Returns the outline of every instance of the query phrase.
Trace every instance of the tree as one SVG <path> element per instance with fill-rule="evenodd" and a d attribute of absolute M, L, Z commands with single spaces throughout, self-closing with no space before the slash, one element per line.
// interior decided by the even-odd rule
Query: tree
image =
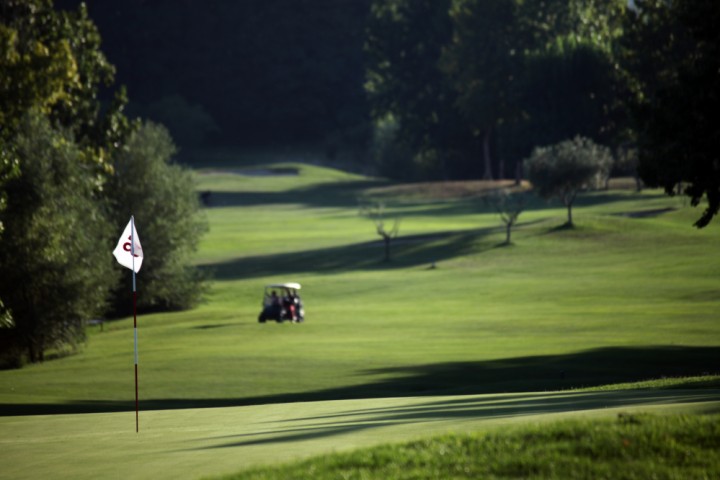
<path fill-rule="evenodd" d="M 483 178 L 504 177 L 512 170 L 519 179 L 519 160 L 531 153 L 533 146 L 552 144 L 577 135 L 583 135 L 605 143 L 616 138 L 624 116 L 615 99 L 623 84 L 618 76 L 613 45 L 621 31 L 620 24 L 626 1 L 622 0 L 522 0 L 456 0 L 451 10 L 454 32 L 451 43 L 444 49 L 443 64 L 457 91 L 457 109 L 471 126 L 474 135 L 482 140 Z"/>
<path fill-rule="evenodd" d="M 0 184 L 0 225 L 12 229 L 12 235 L 2 235 L 2 286 L 0 296 L 3 336 L 11 341 L 13 352 L 21 345 L 30 361 L 42 361 L 46 348 L 76 345 L 84 336 L 83 321 L 101 312 L 114 277 L 107 264 L 98 255 L 106 224 L 99 195 L 109 169 L 109 157 L 120 146 L 132 126 L 122 113 L 125 98 L 123 89 L 118 90 L 112 102 L 101 108 L 99 89 L 112 85 L 114 70 L 100 50 L 100 37 L 83 4 L 74 12 L 55 11 L 51 0 L 9 0 L 0 2 Z M 84 225 L 79 219 L 84 218 L 91 225 Z"/>
<path fill-rule="evenodd" d="M 517 103 L 514 97 L 515 84 L 521 71 L 523 44 L 518 39 L 518 3 L 514 0 L 460 0 L 453 3 L 451 12 L 455 33 L 449 47 L 444 51 L 443 64 L 457 91 L 456 107 L 470 124 L 474 137 L 481 137 L 484 179 L 494 179 L 491 152 L 491 139 L 497 127 L 513 119 L 517 113 Z M 504 172 L 498 172 L 501 177 Z"/>
<path fill-rule="evenodd" d="M 12 234 L 0 238 L 0 263 L 3 273 L 0 280 L 0 296 L 12 317 L 15 340 L 25 349 L 29 362 L 43 361 L 46 349 L 77 345 L 84 337 L 84 321 L 102 313 L 106 305 L 107 293 L 118 278 L 112 268 L 112 261 L 104 247 L 110 245 L 109 233 L 111 229 L 101 207 L 94 196 L 92 174 L 83 164 L 82 153 L 69 134 L 54 130 L 43 115 L 31 111 L 18 126 L 14 143 L 20 166 L 20 174 L 6 183 L 7 208 L 0 214 L 4 225 Z"/>
<path fill-rule="evenodd" d="M 517 222 L 520 214 L 525 210 L 525 200 L 522 194 L 512 194 L 507 188 L 502 188 L 492 193 L 486 198 L 486 202 L 494 208 L 499 215 L 501 220 L 505 226 L 506 232 L 506 236 L 505 245 L 511 245 L 511 231 L 513 227 Z"/>
<path fill-rule="evenodd" d="M 0 2 L 0 71 L 0 137 L 10 139 L 28 110 L 34 109 L 69 131 L 73 137 L 73 141 L 82 147 L 84 161 L 95 169 L 99 185 L 108 170 L 109 156 L 120 145 L 133 127 L 122 111 L 127 100 L 123 88 L 115 91 L 113 100 L 102 109 L 99 97 L 99 89 L 112 87 L 115 71 L 100 49 L 100 36 L 83 3 L 75 12 L 56 11 L 51 0 L 22 0 Z"/>
<path fill-rule="evenodd" d="M 571 140 L 566 140 L 557 144 L 545 147 L 536 147 L 530 157 L 525 160 L 525 168 L 533 187 L 541 197 L 548 199 L 558 197 L 567 209 L 568 215 L 567 226 L 573 227 L 572 206 L 579 192 L 585 188 L 596 188 L 604 182 L 604 177 L 608 174 L 612 164 L 612 156 L 610 150 L 606 147 L 595 144 L 592 140 L 581 137 L 576 137 Z"/>
<path fill-rule="evenodd" d="M 365 87 L 375 128 L 382 129 L 392 123 L 394 130 L 391 146 L 397 151 L 408 152 L 412 160 L 395 162 L 398 166 L 410 164 L 418 175 L 401 168 L 391 174 L 396 178 L 424 178 L 453 177 L 467 173 L 464 163 L 465 157 L 462 146 L 466 144 L 469 133 L 454 106 L 455 93 L 440 64 L 442 51 L 452 37 L 452 26 L 449 16 L 450 0 L 374 0 L 368 22 L 365 49 L 367 62 Z"/>
<path fill-rule="evenodd" d="M 663 187 L 669 195 L 675 195 L 679 184 L 685 185 L 682 193 L 689 197 L 692 205 L 697 206 L 706 198 L 707 206 L 694 225 L 699 228 L 707 226 L 720 210 L 720 161 L 718 141 L 720 137 L 720 99 L 717 94 L 720 89 L 720 31 L 716 28 L 720 18 L 718 3 L 711 0 L 662 1 L 658 0 L 637 0 L 635 12 L 629 15 L 625 41 L 628 48 L 625 65 L 634 81 L 636 96 L 634 100 L 638 137 L 640 177 L 650 187 Z"/>
<path fill-rule="evenodd" d="M 394 219 L 392 226 L 389 230 L 386 226 L 385 204 L 381 202 L 376 202 L 369 205 L 361 206 L 360 213 L 372 220 L 376 228 L 377 234 L 382 238 L 384 245 L 384 261 L 388 263 L 391 259 L 391 241 L 398 236 L 400 223 L 399 219 Z"/>
<path fill-rule="evenodd" d="M 171 162 L 176 149 L 166 129 L 160 125 L 147 121 L 138 131 L 132 134 L 124 150 L 114 157 L 114 174 L 107 184 L 106 191 L 114 225 L 125 225 L 132 214 L 141 236 L 145 255 L 141 275 L 143 286 L 142 293 L 138 297 L 138 308 L 149 310 L 189 308 L 198 302 L 203 292 L 201 273 L 190 264 L 190 258 L 197 248 L 201 236 L 207 229 L 207 221 L 202 214 L 191 172 Z M 127 313 L 128 285 L 122 285 L 114 290 L 113 296 L 116 313 Z"/>

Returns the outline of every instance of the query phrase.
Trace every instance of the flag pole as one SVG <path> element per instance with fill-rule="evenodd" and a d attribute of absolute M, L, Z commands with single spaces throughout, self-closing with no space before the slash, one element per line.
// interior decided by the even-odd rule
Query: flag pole
<path fill-rule="evenodd" d="M 133 290 L 133 307 L 134 329 L 134 365 L 135 387 L 135 402 L 136 424 L 136 433 L 139 433 L 139 407 L 138 384 L 138 336 L 137 329 L 136 306 L 136 299 L 137 295 L 136 290 L 135 254 L 135 235 L 134 216 L 131 216 L 131 247 Z"/>

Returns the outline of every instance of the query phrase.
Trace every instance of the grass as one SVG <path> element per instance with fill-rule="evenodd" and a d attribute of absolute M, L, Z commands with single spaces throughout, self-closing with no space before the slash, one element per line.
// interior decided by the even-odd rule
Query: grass
<path fill-rule="evenodd" d="M 285 177 L 248 177 L 231 173 L 199 175 L 199 189 L 214 188 L 236 194 L 234 204 L 207 209 L 212 230 L 202 243 L 197 262 L 215 273 L 217 279 L 206 302 L 194 311 L 140 316 L 140 356 L 141 396 L 145 408 L 236 405 L 303 400 L 562 389 L 652 378 L 717 372 L 720 332 L 716 314 L 720 301 L 716 280 L 720 253 L 710 246 L 718 241 L 718 229 L 713 225 L 701 232 L 689 227 L 694 213 L 654 191 L 639 195 L 625 190 L 586 195 L 577 207 L 578 229 L 559 232 L 552 229 L 564 222 L 564 212 L 536 200 L 522 216 L 511 247 L 498 248 L 504 236 L 497 217 L 472 199 L 415 202 L 398 197 L 392 207 L 402 218 L 401 232 L 390 264 L 381 263 L 382 247 L 371 224 L 346 203 L 374 181 L 317 167 L 296 165 L 300 175 Z M 0 372 L 0 412 L 19 413 L 125 410 L 132 408 L 132 320 L 122 320 L 93 331 L 82 354 L 16 371 Z M 302 282 L 308 321 L 302 325 L 257 325 L 262 285 L 282 279 Z M 629 218 L 617 214 L 670 207 L 678 210 L 647 218 Z M 253 190 L 268 196 L 267 202 L 253 199 Z"/>
<path fill-rule="evenodd" d="M 294 478 L 333 479 L 473 479 L 478 478 L 501 479 L 529 478 L 540 479 L 562 479 L 575 478 L 616 479 L 679 478 L 688 479 L 717 478 L 720 474 L 720 415 L 700 416 L 675 415 L 661 417 L 646 415 L 619 414 L 615 420 L 567 420 L 551 424 L 525 426 L 505 432 L 448 435 L 402 444 L 385 445 L 349 453 L 320 457 L 290 466 L 259 469 L 222 478 L 238 480 L 265 480 Z"/>
<path fill-rule="evenodd" d="M 0 417 L 0 478 L 18 480 L 41 478 L 93 479 L 97 478 L 188 479 L 228 474 L 253 467 L 270 466 L 398 442 L 418 441 L 451 432 L 460 435 L 490 434 L 509 430 L 551 425 L 571 418 L 588 424 L 625 414 L 651 413 L 663 418 L 679 414 L 716 415 L 720 406 L 718 389 L 664 389 L 549 392 L 452 396 L 428 396 L 326 401 L 235 407 L 140 411 L 140 434 L 135 433 L 134 412 Z M 308 478 L 300 474 L 286 478 Z M 378 474 L 375 478 L 391 478 Z"/>
<path fill-rule="evenodd" d="M 49 478 L 71 451 L 86 448 L 85 465 L 77 465 L 77 479 L 100 466 L 103 458 L 116 468 L 139 448 L 159 457 L 128 466 L 127 474 L 175 472 L 188 478 L 237 470 L 256 461 L 271 463 L 279 458 L 272 448 L 278 444 L 295 456 L 332 451 L 338 444 L 350 448 L 426 433 L 442 433 L 460 424 L 477 429 L 487 420 L 478 408 L 436 423 L 428 421 L 395 424 L 395 433 L 359 427 L 325 436 L 271 434 L 265 443 L 202 450 L 224 437 L 255 438 L 268 414 L 276 421 L 296 411 L 286 403 L 295 401 L 299 419 L 335 412 L 335 400 L 354 401 L 384 409 L 388 402 L 421 402 L 455 395 L 518 394 L 563 391 L 649 379 L 719 373 L 720 343 L 718 268 L 720 231 L 714 223 L 700 232 L 690 226 L 699 212 L 654 190 L 638 194 L 626 188 L 583 195 L 574 209 L 575 230 L 558 230 L 566 216 L 562 207 L 531 199 L 513 234 L 513 246 L 500 247 L 505 234 L 497 216 L 470 192 L 474 185 L 402 186 L 306 164 L 275 163 L 282 175 L 257 175 L 257 166 L 247 159 L 235 165 L 225 156 L 197 172 L 198 190 L 211 192 L 210 229 L 195 260 L 216 277 L 205 303 L 190 311 L 139 316 L 140 403 L 146 429 L 139 435 L 120 433 L 134 426 L 133 358 L 132 318 L 111 322 L 89 331 L 89 341 L 77 355 L 0 373 L 0 429 L 5 440 L 0 459 L 15 474 L 34 461 L 32 444 L 47 453 L 32 473 Z M 279 281 L 300 281 L 307 312 L 305 324 L 257 324 L 263 285 Z M 379 194 L 393 216 L 401 217 L 400 236 L 393 245 L 393 262 L 382 263 L 383 248 L 371 222 L 358 215 L 357 197 Z M 700 403 L 670 400 L 692 398 L 717 404 L 717 384 L 704 391 L 663 398 L 659 402 L 691 410 Z M 653 401 L 631 402 L 624 387 L 614 393 L 618 405 L 657 406 Z M 548 411 L 519 411 L 518 421 Z M 94 438 L 114 455 L 95 453 Z M 553 415 L 574 409 L 571 404 L 563 404 Z M 142 271 L 138 277 L 138 291 L 142 296 Z M 227 450 L 238 458 L 224 459 Z"/>

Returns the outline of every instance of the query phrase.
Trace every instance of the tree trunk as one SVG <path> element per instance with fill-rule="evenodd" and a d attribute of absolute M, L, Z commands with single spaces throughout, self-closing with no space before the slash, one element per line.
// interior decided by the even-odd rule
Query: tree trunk
<path fill-rule="evenodd" d="M 390 247 L 391 237 L 389 236 L 384 236 L 383 239 L 384 239 L 385 249 L 385 256 L 384 261 L 389 263 L 390 259 Z"/>
<path fill-rule="evenodd" d="M 573 226 L 572 211 L 572 203 L 568 203 L 567 206 L 568 214 L 568 218 L 567 225 L 571 227 Z"/>
<path fill-rule="evenodd" d="M 483 180 L 493 180 L 492 167 L 492 163 L 491 161 L 490 148 L 491 130 L 489 127 L 485 132 L 483 140 L 483 147 L 484 169 Z"/>
<path fill-rule="evenodd" d="M 508 245 L 512 244 L 511 243 L 511 233 L 512 223 L 507 223 L 506 226 L 506 239 L 505 243 Z"/>

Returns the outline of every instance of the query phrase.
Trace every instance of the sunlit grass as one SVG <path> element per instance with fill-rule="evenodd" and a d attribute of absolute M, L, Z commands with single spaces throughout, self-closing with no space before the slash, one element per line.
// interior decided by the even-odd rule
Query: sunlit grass
<path fill-rule="evenodd" d="M 619 479 L 676 478 L 716 478 L 720 472 L 720 416 L 672 416 L 620 415 L 614 421 L 574 420 L 512 429 L 501 433 L 466 435 L 449 435 L 409 443 L 388 445 L 344 454 L 329 455 L 282 467 L 266 468 L 222 478 L 241 480 L 265 480 L 295 478 L 332 479 L 475 479 L 479 478 L 510 479 L 520 478 L 551 479 L 608 478 Z"/>
<path fill-rule="evenodd" d="M 471 393 L 569 388 L 669 376 L 715 373 L 720 340 L 718 270 L 720 252 L 715 248 L 720 232 L 715 224 L 700 232 L 690 226 L 696 211 L 658 192 L 609 191 L 587 194 L 578 201 L 575 230 L 557 230 L 564 221 L 563 209 L 531 197 L 509 247 L 500 246 L 505 237 L 496 214 L 476 198 L 432 202 L 385 198 L 403 223 L 389 263 L 382 262 L 382 245 L 370 221 L 358 215 L 355 199 L 369 188 L 360 177 L 317 167 L 283 164 L 281 168 L 297 168 L 300 175 L 284 177 L 200 176 L 200 189 L 224 186 L 232 203 L 207 209 L 211 227 L 199 250 L 196 262 L 217 275 L 204 304 L 192 311 L 139 316 L 141 398 L 159 408 L 183 402 L 237 404 L 274 401 L 431 393 Z M 91 328 L 89 341 L 80 354 L 16 371 L 0 371 L 0 404 L 39 404 L 38 411 L 130 408 L 132 404 L 132 320 L 126 319 Z M 257 324 L 263 285 L 279 281 L 300 281 L 308 319 L 301 325 Z M 627 213 L 662 210 L 660 214 L 630 217 Z M 142 295 L 142 272 L 138 277 L 138 295 Z"/>
<path fill-rule="evenodd" d="M 560 394 L 595 395 L 585 407 L 602 410 L 608 398 L 616 407 L 655 408 L 676 405 L 680 411 L 717 408 L 717 376 L 697 380 L 710 394 L 646 394 L 627 382 L 654 379 L 640 389 L 693 388 L 693 379 L 679 385 L 669 378 L 716 374 L 720 349 L 719 227 L 713 224 L 701 232 L 691 227 L 698 211 L 655 190 L 638 194 L 628 189 L 583 194 L 574 210 L 576 229 L 562 229 L 566 212 L 558 205 L 530 197 L 509 246 L 502 246 L 504 231 L 496 213 L 475 196 L 442 194 L 440 200 L 412 186 L 394 190 L 382 182 L 320 167 L 286 163 L 275 165 L 283 171 L 296 168 L 298 175 L 242 175 L 232 169 L 257 169 L 251 160 L 235 164 L 224 157 L 197 175 L 199 191 L 211 190 L 210 231 L 202 242 L 194 263 L 215 275 L 205 302 L 192 311 L 140 315 L 140 407 L 146 423 L 145 437 L 135 437 L 132 318 L 90 327 L 88 343 L 76 354 L 18 370 L 0 371 L 0 415 L 90 412 L 125 412 L 70 415 L 3 417 L 2 431 L 12 431 L 0 457 L 18 476 L 51 478 L 54 471 L 66 472 L 65 459 L 82 450 L 85 464 L 75 464 L 75 477 L 90 478 L 129 459 L 139 449 L 153 456 L 123 470 L 130 476 L 152 478 L 167 472 L 188 478 L 275 462 L 278 445 L 296 457 L 399 440 L 460 428 L 464 432 L 487 428 L 487 409 L 495 422 L 522 422 L 530 416 L 562 415 L 577 408 L 574 400 L 555 402 L 550 412 L 533 408 Z M 380 423 L 321 435 L 277 431 L 266 437 L 261 434 L 270 422 L 289 422 L 287 428 L 312 429 L 315 416 L 332 415 L 352 423 L 351 409 L 415 409 L 440 395 L 457 395 L 419 417 L 376 431 L 389 418 L 372 415 L 366 420 Z M 304 324 L 257 324 L 263 286 L 276 281 L 299 281 L 307 310 Z M 383 262 L 382 245 L 372 223 L 358 214 L 358 198 L 382 190 L 389 218 L 401 219 L 400 235 L 392 245 L 392 262 Z M 468 394 L 522 395 L 518 409 L 506 412 L 491 398 L 468 398 Z M 474 406 L 460 415 L 451 405 L 468 400 Z M 40 459 L 29 445 L 41 445 L 46 454 Z M 610 384 L 598 393 L 576 389 Z M 138 274 L 138 295 L 142 295 L 143 276 Z M 95 452 L 96 442 L 107 452 Z"/>

